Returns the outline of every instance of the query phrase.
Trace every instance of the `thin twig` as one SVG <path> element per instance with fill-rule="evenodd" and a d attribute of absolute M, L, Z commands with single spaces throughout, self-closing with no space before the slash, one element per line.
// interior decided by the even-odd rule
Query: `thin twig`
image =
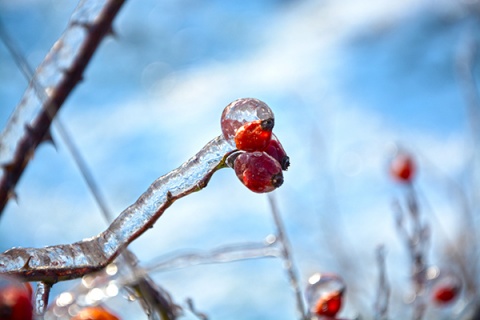
<path fill-rule="evenodd" d="M 163 258 L 159 261 L 151 263 L 142 268 L 146 272 L 151 273 L 183 268 L 204 264 L 211 264 L 224 263 L 244 260 L 253 259 L 275 257 L 280 257 L 282 254 L 278 247 L 278 240 L 271 243 L 242 243 L 226 245 L 211 250 L 205 251 L 186 252 L 172 255 L 169 257 Z"/>
<path fill-rule="evenodd" d="M 49 298 L 50 290 L 53 284 L 44 282 L 38 282 L 37 287 L 35 295 L 35 308 L 34 306 L 35 313 L 37 317 L 42 317 L 45 313 Z"/>
<path fill-rule="evenodd" d="M 271 192 L 268 196 L 271 209 L 271 211 L 277 231 L 277 239 L 281 245 L 281 249 L 282 257 L 284 261 L 284 269 L 286 270 L 289 281 L 295 295 L 297 311 L 301 320 L 307 319 L 303 298 L 302 292 L 300 288 L 296 268 L 293 261 L 291 251 L 291 246 L 287 236 L 284 225 L 279 213 L 274 195 Z"/>
<path fill-rule="evenodd" d="M 377 294 L 374 309 L 375 319 L 380 320 L 386 320 L 388 317 L 388 309 L 390 294 L 390 287 L 387 278 L 386 274 L 385 253 L 385 247 L 382 245 L 378 247 L 376 252 L 378 269 L 379 274 L 378 279 L 379 279 L 378 284 Z"/>
<path fill-rule="evenodd" d="M 407 248 L 411 263 L 411 275 L 414 292 L 413 309 L 413 320 L 419 320 L 423 318 L 426 309 L 425 296 L 424 298 L 426 283 L 426 254 L 429 237 L 428 228 L 427 224 L 422 222 L 415 192 L 413 185 L 409 183 L 406 201 L 408 210 L 408 215 L 404 214 L 402 208 L 398 202 L 395 202 L 393 208 L 396 215 L 396 223 L 397 231 L 404 241 Z M 409 218 L 411 226 L 410 233 L 405 224 L 405 218 Z"/>

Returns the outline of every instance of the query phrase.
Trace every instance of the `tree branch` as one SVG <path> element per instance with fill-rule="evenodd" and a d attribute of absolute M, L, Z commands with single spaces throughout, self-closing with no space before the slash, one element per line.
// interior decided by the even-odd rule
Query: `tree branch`
<path fill-rule="evenodd" d="M 75 86 L 81 81 L 83 73 L 102 39 L 110 32 L 112 22 L 125 0 L 111 0 L 106 2 L 97 13 L 95 9 L 95 1 L 86 0 L 80 3 L 72 16 L 69 26 L 62 36 L 53 46 L 43 62 L 37 70 L 35 77 L 26 91 L 0 138 L 0 162 L 3 166 L 3 172 L 0 181 L 0 215 L 9 200 L 15 195 L 14 189 L 36 148 L 48 134 L 51 122 Z M 36 95 L 34 86 L 36 82 L 48 89 L 48 98 L 43 103 Z M 88 17 L 81 16 L 89 13 Z M 85 21 L 80 20 L 82 17 Z"/>
<path fill-rule="evenodd" d="M 14 248 L 6 251 L 0 255 L 0 272 L 16 276 L 29 281 L 41 281 L 49 283 L 76 278 L 101 269 L 111 262 L 132 242 L 152 226 L 168 207 L 175 201 L 205 187 L 214 173 L 218 170 L 225 167 L 225 159 L 234 149 L 221 135 L 211 141 L 193 157 L 178 168 L 157 179 L 135 203 L 124 210 L 105 231 L 94 237 L 68 245 L 58 245 L 42 248 Z"/>

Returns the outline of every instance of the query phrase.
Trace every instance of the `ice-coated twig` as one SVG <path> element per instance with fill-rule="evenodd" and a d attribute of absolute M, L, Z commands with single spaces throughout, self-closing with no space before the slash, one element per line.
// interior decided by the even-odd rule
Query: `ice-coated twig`
<path fill-rule="evenodd" d="M 0 163 L 3 167 L 0 179 L 0 213 L 2 212 L 9 199 L 15 196 L 15 187 L 25 167 L 34 153 L 37 146 L 48 136 L 51 122 L 62 105 L 73 89 L 81 80 L 85 69 L 101 41 L 110 32 L 112 21 L 125 1 L 121 0 L 109 0 L 101 4 L 95 0 L 83 0 L 78 5 L 71 18 L 69 26 L 60 38 L 53 46 L 36 72 L 35 79 L 27 89 L 21 101 L 15 110 L 0 137 Z M 37 97 L 35 85 L 37 83 L 48 90 L 48 99 L 44 102 Z"/>
<path fill-rule="evenodd" d="M 264 243 L 242 243 L 226 245 L 211 250 L 205 251 L 188 252 L 175 254 L 170 257 L 164 258 L 159 261 L 151 263 L 142 268 L 146 272 L 151 273 L 183 268 L 204 264 L 210 264 L 225 263 L 244 260 L 253 259 L 273 257 L 279 257 L 283 254 L 278 246 L 278 240 L 273 240 L 275 241 Z"/>
<path fill-rule="evenodd" d="M 308 319 L 306 313 L 303 298 L 302 292 L 300 287 L 296 268 L 292 258 L 291 250 L 291 246 L 286 233 L 285 228 L 278 209 L 274 195 L 271 193 L 267 195 L 271 209 L 271 211 L 276 229 L 276 236 L 278 240 L 281 247 L 281 257 L 284 263 L 283 265 L 288 277 L 291 286 L 294 292 L 296 301 L 296 306 L 298 314 L 301 320 L 305 320 Z"/>
<path fill-rule="evenodd" d="M 427 224 L 421 221 L 419 209 L 414 187 L 410 183 L 408 190 L 406 202 L 408 211 L 408 215 L 404 213 L 402 208 L 398 202 L 394 203 L 393 209 L 396 216 L 396 223 L 397 231 L 404 241 L 410 257 L 412 270 L 411 273 L 414 292 L 413 307 L 413 319 L 418 320 L 422 319 L 425 312 L 426 306 L 424 294 L 426 285 L 426 271 L 427 265 L 426 260 L 427 248 L 430 238 L 429 229 Z M 410 220 L 410 232 L 405 224 L 407 218 Z"/>
<path fill-rule="evenodd" d="M 376 254 L 378 269 L 378 286 L 376 299 L 374 307 L 375 320 L 386 320 L 388 317 L 388 309 L 390 293 L 390 287 L 387 278 L 386 274 L 385 253 L 385 249 L 383 245 L 382 245 L 377 248 Z"/>
<path fill-rule="evenodd" d="M 35 304 L 34 308 L 35 314 L 38 317 L 42 317 L 44 314 L 46 310 L 48 303 L 50 291 L 52 285 L 51 283 L 39 282 L 37 285 L 37 287 L 35 295 Z"/>
<path fill-rule="evenodd" d="M 180 309 L 173 301 L 169 293 L 158 286 L 156 284 L 151 278 L 146 275 L 141 277 L 137 275 L 141 272 L 134 272 L 136 279 L 133 283 L 126 285 L 133 290 L 136 297 L 139 298 L 141 303 L 149 318 L 150 319 L 157 319 L 156 313 L 160 318 L 162 320 L 176 320 Z"/>
<path fill-rule="evenodd" d="M 68 245 L 59 245 L 42 248 L 13 248 L 0 255 L 0 273 L 5 273 L 17 276 L 29 281 L 43 281 L 53 283 L 57 281 L 77 278 L 104 267 L 119 255 L 121 251 L 144 232 L 153 226 L 155 222 L 173 202 L 189 194 L 204 188 L 214 173 L 225 166 L 225 159 L 234 148 L 221 136 L 220 136 L 212 140 L 193 157 L 175 170 L 157 179 L 137 201 L 122 212 L 105 231 L 94 237 Z"/>
<path fill-rule="evenodd" d="M 204 313 L 200 312 L 195 308 L 193 300 L 190 298 L 189 297 L 186 301 L 187 307 L 189 311 L 199 319 L 202 320 L 208 320 L 208 316 Z"/>
<path fill-rule="evenodd" d="M 152 314 L 156 309 L 163 320 L 171 320 L 176 318 L 175 307 L 170 298 L 167 292 L 155 285 L 152 279 L 146 273 L 142 276 L 136 276 L 136 282 L 130 285 L 131 288 L 139 298 L 147 314 Z M 98 185 L 80 151 L 75 144 L 73 139 L 64 126 L 58 117 L 54 120 L 54 124 L 62 140 L 66 146 L 81 174 L 90 192 L 95 199 L 106 222 L 110 223 L 115 218 L 109 209 L 105 199 L 102 194 Z M 27 81 L 31 82 L 39 99 L 44 102 L 48 99 L 48 95 L 46 91 L 35 79 L 33 69 L 15 43 L 0 23 L 0 38 L 4 43 Z M 122 254 L 124 264 L 129 270 L 135 274 L 137 273 L 137 257 L 130 251 L 126 249 Z M 43 302 L 44 306 L 48 304 L 48 294 Z"/>

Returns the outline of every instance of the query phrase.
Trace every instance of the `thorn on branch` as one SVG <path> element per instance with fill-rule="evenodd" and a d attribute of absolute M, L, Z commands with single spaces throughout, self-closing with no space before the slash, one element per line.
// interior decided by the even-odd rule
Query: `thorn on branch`
<path fill-rule="evenodd" d="M 15 191 L 11 190 L 9 190 L 7 196 L 7 198 L 8 200 L 13 199 L 18 205 L 18 195 Z"/>
<path fill-rule="evenodd" d="M 52 145 L 58 152 L 57 146 L 54 140 L 50 130 L 48 130 L 44 136 L 41 141 L 41 143 L 43 142 Z"/>
<path fill-rule="evenodd" d="M 29 270 L 31 269 L 29 265 L 29 264 L 33 257 L 31 256 L 29 256 L 27 260 L 23 266 L 22 265 L 22 269 Z"/>
<path fill-rule="evenodd" d="M 107 30 L 106 35 L 106 36 L 110 36 L 115 39 L 118 39 L 118 33 L 114 30 L 113 26 L 109 26 L 111 27 Z"/>

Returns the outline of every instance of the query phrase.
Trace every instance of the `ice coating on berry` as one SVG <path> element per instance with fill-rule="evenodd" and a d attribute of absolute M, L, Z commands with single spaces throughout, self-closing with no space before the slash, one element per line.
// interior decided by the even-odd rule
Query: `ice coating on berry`
<path fill-rule="evenodd" d="M 287 170 L 290 165 L 290 160 L 285 151 L 283 147 L 278 139 L 274 134 L 273 133 L 269 144 L 265 150 L 264 151 L 275 159 L 279 162 L 282 168 L 282 170 Z"/>
<path fill-rule="evenodd" d="M 25 320 L 29 320 L 33 319 L 33 307 L 31 301 L 31 295 L 27 288 L 20 281 L 8 276 L 0 275 L 0 319 L 5 320 L 15 320 L 20 319 Z"/>
<path fill-rule="evenodd" d="M 243 125 L 248 122 L 251 122 L 257 120 L 266 120 L 271 119 L 273 125 L 274 118 L 274 114 L 267 104 L 260 100 L 252 98 L 242 98 L 234 101 L 227 106 L 224 110 L 221 117 L 221 127 L 224 138 L 233 146 L 235 146 L 234 138 L 237 130 Z"/>
<path fill-rule="evenodd" d="M 253 192 L 260 193 L 270 192 L 281 186 L 283 183 L 283 176 L 280 164 L 273 158 L 266 153 L 256 151 L 258 152 L 245 152 L 237 156 L 234 162 L 234 169 L 237 176 L 244 185 Z"/>
<path fill-rule="evenodd" d="M 335 317 L 342 305 L 342 299 L 345 289 L 345 285 L 342 279 L 338 275 L 325 273 L 316 273 L 310 277 L 308 281 L 308 285 L 306 289 L 306 297 L 310 314 L 313 316 L 320 316 Z"/>
<path fill-rule="evenodd" d="M 273 121 L 271 118 L 266 120 L 258 120 L 250 122 L 245 123 L 237 130 L 234 138 L 236 147 L 237 149 L 251 152 L 258 151 L 262 151 L 266 149 L 271 140 L 272 135 Z"/>

